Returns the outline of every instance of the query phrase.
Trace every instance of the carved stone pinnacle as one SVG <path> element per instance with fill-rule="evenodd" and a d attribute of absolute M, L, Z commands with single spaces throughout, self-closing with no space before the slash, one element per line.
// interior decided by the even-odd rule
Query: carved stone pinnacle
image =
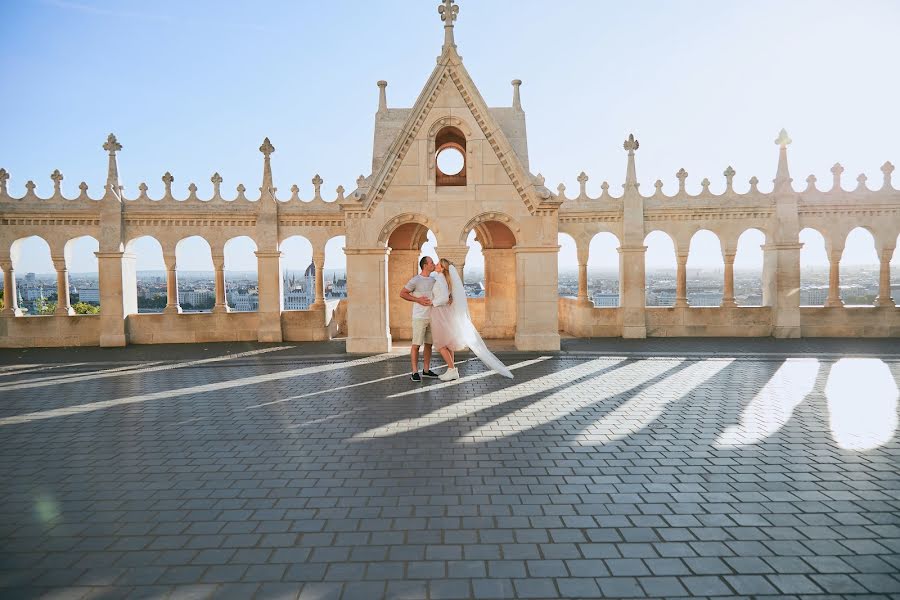
<path fill-rule="evenodd" d="M 629 134 L 628 138 L 623 145 L 624 149 L 631 153 L 635 152 L 639 147 L 639 142 L 635 139 L 633 134 Z"/>
<path fill-rule="evenodd" d="M 784 128 L 779 132 L 778 136 L 774 141 L 778 146 L 785 147 L 793 142 Z"/>
<path fill-rule="evenodd" d="M 267 158 L 273 153 L 275 152 L 275 147 L 271 143 L 268 137 L 266 137 L 263 142 L 259 149 L 264 155 Z"/>
<path fill-rule="evenodd" d="M 106 143 L 103 144 L 103 149 L 107 151 L 112 155 L 116 152 L 122 149 L 122 145 L 118 143 L 116 136 L 112 132 L 108 136 Z"/>

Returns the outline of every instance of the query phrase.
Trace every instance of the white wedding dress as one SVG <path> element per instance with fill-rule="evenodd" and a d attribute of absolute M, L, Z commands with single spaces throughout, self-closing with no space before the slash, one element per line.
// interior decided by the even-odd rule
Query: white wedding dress
<path fill-rule="evenodd" d="M 450 287 L 448 288 L 444 274 L 434 272 L 430 275 L 436 280 L 433 292 L 431 323 L 435 349 L 447 346 L 456 352 L 467 347 L 488 367 L 507 378 L 513 378 L 511 371 L 493 354 L 487 348 L 472 322 L 469 314 L 467 300 L 463 283 L 455 266 L 450 266 Z M 453 303 L 448 303 L 452 293 Z"/>

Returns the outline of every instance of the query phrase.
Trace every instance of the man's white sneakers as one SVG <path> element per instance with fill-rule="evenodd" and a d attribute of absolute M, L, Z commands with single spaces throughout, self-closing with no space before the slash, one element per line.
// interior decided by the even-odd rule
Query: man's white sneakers
<path fill-rule="evenodd" d="M 457 368 L 450 369 L 448 368 L 445 372 L 438 377 L 442 381 L 450 381 L 454 380 L 459 379 L 459 374 Z"/>

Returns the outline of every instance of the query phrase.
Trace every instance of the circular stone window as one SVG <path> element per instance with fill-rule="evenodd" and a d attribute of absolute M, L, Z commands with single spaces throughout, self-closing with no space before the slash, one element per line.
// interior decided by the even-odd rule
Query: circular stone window
<path fill-rule="evenodd" d="M 439 151 L 437 155 L 437 165 L 441 172 L 446 175 L 459 175 L 463 170 L 465 163 L 464 157 L 461 151 L 454 147 L 448 147 Z"/>

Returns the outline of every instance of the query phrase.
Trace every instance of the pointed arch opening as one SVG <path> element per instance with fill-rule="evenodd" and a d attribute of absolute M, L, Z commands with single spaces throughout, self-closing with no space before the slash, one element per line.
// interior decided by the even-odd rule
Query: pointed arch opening
<path fill-rule="evenodd" d="M 687 275 L 687 298 L 690 306 L 705 307 L 721 306 L 724 290 L 724 263 L 721 244 L 718 236 L 710 230 L 701 229 L 691 237 L 686 267 Z"/>
<path fill-rule="evenodd" d="M 207 240 L 200 236 L 190 236 L 179 241 L 176 245 L 176 273 L 178 302 L 183 313 L 211 312 L 215 302 L 215 295 L 214 268 L 212 260 L 211 248 Z"/>

